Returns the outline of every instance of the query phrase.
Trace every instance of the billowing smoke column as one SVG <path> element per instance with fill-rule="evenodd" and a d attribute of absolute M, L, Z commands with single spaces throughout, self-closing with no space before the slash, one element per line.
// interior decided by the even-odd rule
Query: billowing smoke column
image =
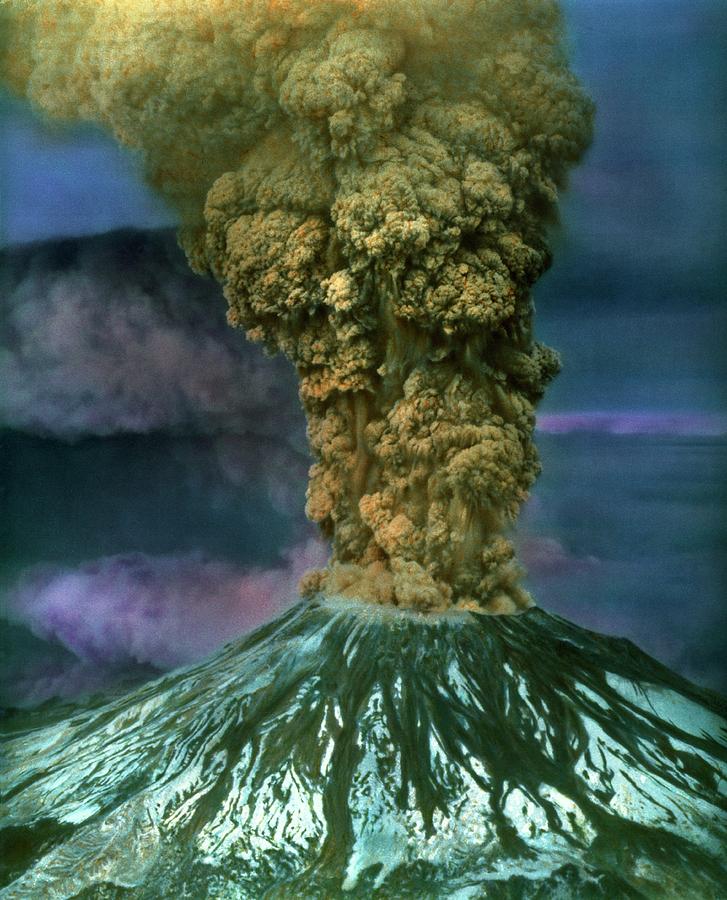
<path fill-rule="evenodd" d="M 194 268 L 210 272 L 224 285 L 231 323 L 294 361 L 301 380 L 300 392 L 316 462 L 311 471 L 307 510 L 333 544 L 330 566 L 305 578 L 305 589 L 430 610 L 451 606 L 511 613 L 530 604 L 510 542 L 503 535 L 539 470 L 533 439 L 534 406 L 558 368 L 557 355 L 533 339 L 531 285 L 550 263 L 544 228 L 554 218 L 557 190 L 589 142 L 592 108 L 566 66 L 558 7 L 552 0 L 193 0 L 21 0 L 9 0 L 3 8 L 5 39 L 3 73 L 9 83 L 55 117 L 95 119 L 110 127 L 121 142 L 143 153 L 151 183 L 181 210 L 183 245 Z"/>

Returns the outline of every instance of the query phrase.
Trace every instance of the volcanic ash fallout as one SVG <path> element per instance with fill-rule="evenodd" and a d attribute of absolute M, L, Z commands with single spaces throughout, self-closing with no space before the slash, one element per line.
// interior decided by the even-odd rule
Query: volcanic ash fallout
<path fill-rule="evenodd" d="M 143 156 L 150 182 L 181 212 L 181 242 L 194 268 L 214 275 L 225 288 L 231 324 L 291 359 L 297 369 L 313 455 L 307 510 L 333 544 L 328 567 L 305 576 L 303 589 L 428 610 L 456 607 L 512 613 L 533 603 L 518 583 L 520 569 L 504 533 L 540 470 L 532 437 L 535 405 L 558 368 L 557 354 L 533 340 L 530 287 L 550 263 L 544 227 L 554 219 L 558 188 L 589 142 L 593 108 L 566 65 L 558 5 L 546 0 L 222 0 L 33 2 L 10 0 L 1 7 L 2 73 L 11 86 L 55 118 L 97 120 Z"/>

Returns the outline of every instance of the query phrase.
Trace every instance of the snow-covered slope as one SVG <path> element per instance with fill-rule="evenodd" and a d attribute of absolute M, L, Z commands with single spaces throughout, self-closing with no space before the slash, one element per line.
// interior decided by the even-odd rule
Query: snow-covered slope
<path fill-rule="evenodd" d="M 666 670 L 627 641 L 594 634 L 536 608 L 509 618 L 456 612 L 428 617 L 344 600 L 299 603 L 291 611 L 200 664 L 168 675 L 128 694 L 78 707 L 11 713 L 4 721 L 2 782 L 5 898 L 323 898 L 339 897 L 493 898 L 717 898 L 727 896 L 727 871 L 720 862 L 727 846 L 727 737 L 724 702 Z"/>

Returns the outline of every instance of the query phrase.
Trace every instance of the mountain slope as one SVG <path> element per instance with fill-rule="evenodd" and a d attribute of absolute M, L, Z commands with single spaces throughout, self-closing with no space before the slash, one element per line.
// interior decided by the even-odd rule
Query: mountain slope
<path fill-rule="evenodd" d="M 515 617 L 452 613 L 429 617 L 351 602 L 319 600 L 303 604 L 209 659 L 114 699 L 56 712 L 16 713 L 5 718 L 2 824 L 7 869 L 1 898 L 132 897 L 508 897 L 722 897 L 727 893 L 727 873 L 718 860 L 727 845 L 725 706 L 717 696 L 690 685 L 625 641 L 596 635 L 536 608 Z"/>

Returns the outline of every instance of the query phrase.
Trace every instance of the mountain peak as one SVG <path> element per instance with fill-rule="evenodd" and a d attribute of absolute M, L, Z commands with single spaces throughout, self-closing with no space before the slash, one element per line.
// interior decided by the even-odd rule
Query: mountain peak
<path fill-rule="evenodd" d="M 3 898 L 132 896 L 257 897 L 553 897 L 694 897 L 718 897 L 727 885 L 727 873 L 719 861 L 727 830 L 725 704 L 718 696 L 689 684 L 624 640 L 600 636 L 534 607 L 515 617 L 453 612 L 431 615 L 377 608 L 357 601 L 317 600 L 297 604 L 289 612 L 199 664 L 168 675 L 114 699 L 92 701 L 40 725 L 37 713 L 12 713 L 5 722 L 4 827 L 12 843 Z"/>

